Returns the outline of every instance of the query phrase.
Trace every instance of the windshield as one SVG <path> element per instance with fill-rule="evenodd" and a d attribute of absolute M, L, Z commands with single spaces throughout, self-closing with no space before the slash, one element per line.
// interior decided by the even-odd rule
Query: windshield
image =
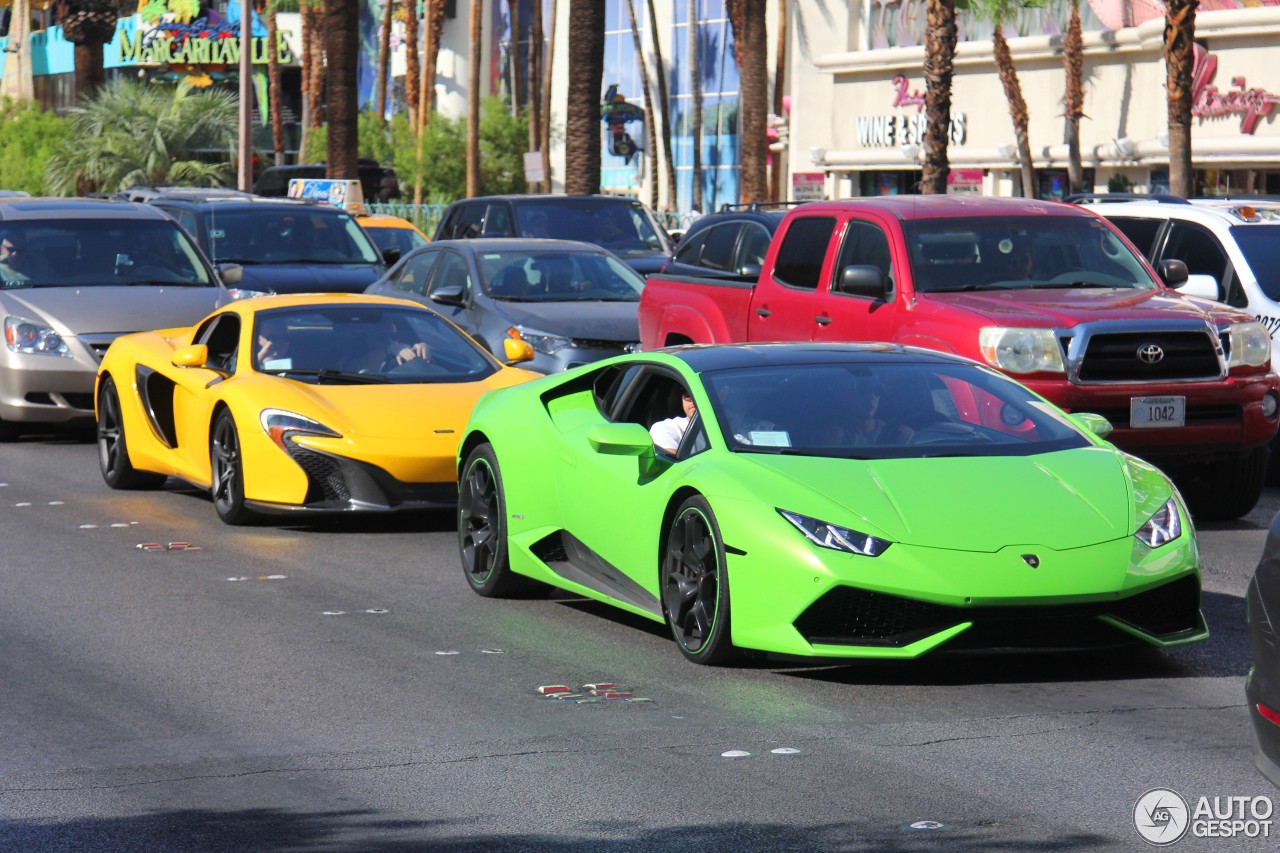
<path fill-rule="evenodd" d="M 1102 220 L 1072 216 L 979 217 L 911 221 L 904 223 L 916 291 L 925 293 L 1032 288 L 1050 289 L 1080 287 L 1150 290 L 1159 286 L 1134 252 Z"/>
<path fill-rule="evenodd" d="M 735 451 L 843 458 L 918 458 L 930 456 L 1021 456 L 1088 446 L 1088 440 L 1059 410 L 995 371 L 967 364 L 927 363 L 880 358 L 852 363 L 775 366 L 709 372 L 703 376 L 726 444 Z"/>
<path fill-rule="evenodd" d="M 1230 230 L 1249 267 L 1263 292 L 1273 300 L 1280 300 L 1280 224 L 1233 226 Z"/>
<path fill-rule="evenodd" d="M 174 222 L 137 219 L 60 219 L 0 222 L 0 276 L 6 288 L 25 287 L 150 285 L 217 286 L 191 239 Z"/>
<path fill-rule="evenodd" d="M 254 323 L 254 370 L 311 383 L 329 384 L 470 382 L 484 379 L 498 370 L 500 366 L 462 333 L 432 311 L 407 307 L 353 305 L 308 305 L 257 312 Z"/>
<path fill-rule="evenodd" d="M 207 252 L 215 262 L 232 262 L 244 264 L 329 263 L 378 264 L 381 256 L 375 245 L 350 215 L 331 208 L 271 203 L 257 208 L 213 209 L 205 211 L 202 218 Z"/>
<path fill-rule="evenodd" d="M 477 253 L 477 261 L 483 287 L 492 298 L 509 301 L 561 302 L 566 301 L 607 301 L 638 302 L 644 286 L 643 277 L 606 252 L 571 252 L 551 250 L 508 250 Z"/>
<path fill-rule="evenodd" d="M 657 226 L 646 208 L 637 202 L 561 198 L 542 202 L 523 200 L 515 206 L 518 235 L 526 237 L 538 237 L 582 241 L 601 246 L 622 257 L 671 252 L 664 232 Z"/>
<path fill-rule="evenodd" d="M 419 232 L 411 228 L 399 227 L 382 227 L 368 226 L 365 230 L 381 253 L 391 249 L 399 251 L 402 258 L 414 249 L 428 245 L 428 240 Z"/>

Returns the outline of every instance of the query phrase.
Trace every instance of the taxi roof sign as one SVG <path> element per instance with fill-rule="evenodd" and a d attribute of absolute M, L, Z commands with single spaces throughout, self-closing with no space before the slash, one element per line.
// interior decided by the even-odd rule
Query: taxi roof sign
<path fill-rule="evenodd" d="M 357 214 L 366 212 L 362 186 L 358 179 L 316 179 L 296 178 L 289 181 L 288 197 L 337 206 L 349 212 Z"/>

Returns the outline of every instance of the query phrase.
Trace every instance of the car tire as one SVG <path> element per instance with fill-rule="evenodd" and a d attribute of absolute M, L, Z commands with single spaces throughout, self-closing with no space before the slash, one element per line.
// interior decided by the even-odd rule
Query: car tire
<path fill-rule="evenodd" d="M 690 661 L 705 665 L 721 665 L 736 660 L 740 653 L 731 643 L 730 616 L 730 593 L 722 539 L 713 511 L 704 497 L 696 495 L 685 500 L 676 511 L 668 528 L 661 567 L 663 613 L 681 653 Z"/>
<path fill-rule="evenodd" d="M 484 443 L 474 448 L 465 461 L 459 483 L 458 536 L 460 556 L 467 582 L 476 593 L 485 597 L 509 597 L 528 593 L 538 586 L 533 580 L 512 571 L 509 560 L 505 500 L 501 472 L 495 452 L 490 444 Z"/>
<path fill-rule="evenodd" d="M 109 376 L 103 379 L 98 395 L 97 440 L 100 469 L 104 480 L 110 488 L 119 490 L 154 489 L 162 485 L 167 478 L 163 475 L 134 469 L 129 456 L 120 398 L 113 379 Z"/>
<path fill-rule="evenodd" d="M 1190 510 L 1197 519 L 1221 521 L 1239 518 L 1247 514 L 1257 505 L 1263 490 L 1267 474 L 1270 448 L 1264 446 L 1236 454 L 1216 464 L 1201 477 L 1181 487 Z"/>
<path fill-rule="evenodd" d="M 210 445 L 211 479 L 211 493 L 215 509 L 220 519 L 228 525 L 237 526 L 253 523 L 257 516 L 245 506 L 243 460 L 237 427 L 230 411 L 224 408 L 215 418 Z"/>

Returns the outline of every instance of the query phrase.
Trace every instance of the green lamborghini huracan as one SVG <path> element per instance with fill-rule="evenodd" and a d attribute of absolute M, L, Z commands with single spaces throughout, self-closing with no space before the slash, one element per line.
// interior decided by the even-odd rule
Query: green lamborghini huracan
<path fill-rule="evenodd" d="M 546 583 L 667 624 L 686 658 L 705 665 L 729 662 L 744 651 L 819 658 L 915 658 L 934 650 L 1085 649 L 1136 643 L 1168 648 L 1209 636 L 1200 608 L 1199 554 L 1193 527 L 1181 498 L 1165 474 L 1103 440 L 1111 427 L 1100 415 L 1068 415 L 1018 383 L 976 362 L 928 350 L 877 344 L 758 344 L 688 347 L 621 356 L 484 396 L 470 418 L 459 452 L 459 544 L 465 577 L 482 596 L 517 595 Z"/>

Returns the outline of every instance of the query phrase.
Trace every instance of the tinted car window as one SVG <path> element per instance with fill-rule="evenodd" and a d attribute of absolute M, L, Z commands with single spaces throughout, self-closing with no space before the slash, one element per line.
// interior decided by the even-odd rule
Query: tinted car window
<path fill-rule="evenodd" d="M 1129 239 L 1141 253 L 1149 257 L 1162 224 L 1162 220 L 1154 219 L 1127 217 L 1108 217 L 1109 221 Z"/>
<path fill-rule="evenodd" d="M 763 226 L 753 223 L 746 223 L 739 248 L 738 257 L 734 267 L 735 271 L 748 264 L 763 264 L 766 255 L 771 241 L 771 232 Z"/>
<path fill-rule="evenodd" d="M 524 200 L 514 206 L 518 236 L 543 237 L 590 242 L 605 247 L 622 257 L 632 254 L 645 254 L 668 251 L 667 242 L 639 203 L 591 198 L 572 199 Z"/>
<path fill-rule="evenodd" d="M 515 236 L 509 210 L 505 204 L 489 204 L 485 220 L 485 236 L 494 237 L 508 237 Z"/>
<path fill-rule="evenodd" d="M 24 278 L 5 285 L 66 285 L 85 286 L 151 283 L 216 286 L 193 241 L 175 222 L 167 220 L 56 219 L 5 222 L 3 228 L 5 240 L 20 247 L 20 259 L 14 266 Z"/>
<path fill-rule="evenodd" d="M 1162 254 L 1162 259 L 1176 259 L 1185 261 L 1189 274 L 1211 275 L 1221 286 L 1228 263 L 1227 255 L 1215 236 L 1206 229 L 1196 224 L 1173 220 Z"/>
<path fill-rule="evenodd" d="M 887 288 L 891 288 L 893 280 L 890 249 L 887 237 L 881 228 L 873 224 L 855 221 L 848 224 L 834 273 L 838 278 L 843 270 L 850 265 L 862 265 L 878 267 L 884 275 Z"/>
<path fill-rule="evenodd" d="M 312 262 L 373 264 L 380 262 L 381 256 L 372 241 L 351 216 L 334 209 L 299 205 L 264 205 L 257 208 L 217 209 L 205 211 L 202 215 L 207 245 L 206 252 L 217 262 L 258 263 L 262 264 Z"/>
<path fill-rule="evenodd" d="M 819 285 L 822 262 L 835 227 L 835 219 L 830 217 L 806 217 L 795 219 L 787 230 L 777 255 L 774 272 L 775 279 L 789 286 L 813 290 Z"/>
<path fill-rule="evenodd" d="M 435 292 L 443 287 L 452 286 L 462 287 L 464 295 L 469 295 L 472 288 L 471 279 L 465 259 L 453 252 L 445 252 L 436 267 L 429 288 L 429 294 Z"/>
<path fill-rule="evenodd" d="M 403 291 L 418 294 L 422 294 L 434 266 L 439 259 L 442 253 L 434 251 L 430 251 L 408 258 L 397 273 L 392 285 Z"/>
<path fill-rule="evenodd" d="M 1280 301 L 1280 225 L 1258 225 L 1254 226 L 1235 226 L 1231 228 L 1231 233 L 1264 293 L 1272 299 Z"/>
<path fill-rule="evenodd" d="M 483 252 L 476 257 L 483 289 L 492 297 L 501 300 L 533 302 L 574 301 L 615 301 L 638 302 L 645 282 L 639 275 L 607 252 L 567 252 L 551 250 L 509 250 Z"/>
<path fill-rule="evenodd" d="M 485 210 L 485 206 L 480 203 L 461 206 L 450 224 L 450 232 L 444 237 L 448 239 L 462 239 L 480 236 Z"/>
<path fill-rule="evenodd" d="M 725 223 L 727 224 L 712 227 L 709 231 L 701 257 L 701 265 L 713 269 L 723 271 L 733 271 L 734 252 L 741 227 L 740 223 Z"/>
<path fill-rule="evenodd" d="M 698 265 L 702 248 L 711 229 L 705 229 L 692 235 L 687 235 L 681 242 L 674 257 L 676 263 L 691 265 Z"/>

